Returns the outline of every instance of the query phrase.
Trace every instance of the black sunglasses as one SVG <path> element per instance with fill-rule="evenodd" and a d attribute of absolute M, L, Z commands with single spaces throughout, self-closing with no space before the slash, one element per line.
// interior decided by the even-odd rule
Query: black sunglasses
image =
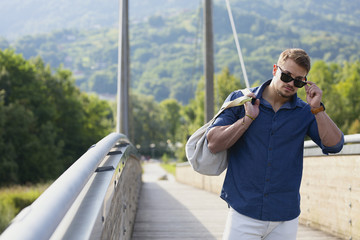
<path fill-rule="evenodd" d="M 306 76 L 304 77 L 293 78 L 288 74 L 283 72 L 283 70 L 278 66 L 277 66 L 280 70 L 281 74 L 280 79 L 284 82 L 288 83 L 289 82 L 294 81 L 294 86 L 298 88 L 301 88 L 307 84 L 307 80 Z"/>

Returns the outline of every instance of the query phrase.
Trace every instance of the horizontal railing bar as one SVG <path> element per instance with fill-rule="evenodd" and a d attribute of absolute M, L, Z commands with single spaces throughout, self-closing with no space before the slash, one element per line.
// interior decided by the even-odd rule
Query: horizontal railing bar
<path fill-rule="evenodd" d="M 102 212 L 101 208 L 106 194 L 117 165 L 120 161 L 121 155 L 103 158 L 101 165 L 105 164 L 107 167 L 111 167 L 111 171 L 95 172 L 74 202 L 72 207 L 68 211 L 67 215 L 65 216 L 57 229 L 51 239 L 83 240 L 91 239 L 91 233 L 94 228 L 98 227 L 96 222 L 98 214 Z M 112 164 L 109 164 L 109 160 Z M 102 226 L 102 223 L 98 225 Z"/>
<path fill-rule="evenodd" d="M 345 144 L 352 143 L 360 143 L 360 134 L 354 134 L 350 135 L 346 135 L 344 136 L 344 140 Z M 317 144 L 311 140 L 308 140 L 304 142 L 304 146 L 305 150 L 306 148 L 310 148 L 317 147 Z"/>
<path fill-rule="evenodd" d="M 107 212 L 109 201 L 111 201 L 114 193 L 116 190 L 120 191 L 118 187 L 123 184 L 119 182 L 122 174 L 124 174 L 124 167 L 123 162 L 127 163 L 130 155 L 135 159 L 137 153 L 134 146 L 129 144 L 127 145 L 115 145 L 112 150 L 121 148 L 122 154 L 111 155 L 104 158 L 100 165 L 111 170 L 99 172 L 94 172 L 92 176 L 74 202 L 72 207 L 68 211 L 66 215 L 52 236 L 50 240 L 59 239 L 78 240 L 99 239 L 101 238 L 101 234 L 104 229 L 104 222 L 107 217 Z"/>
<path fill-rule="evenodd" d="M 350 135 L 345 135 L 344 138 L 344 146 L 341 152 L 337 153 L 337 155 L 347 155 L 360 154 L 360 134 L 354 134 Z M 325 156 L 322 152 L 322 151 L 318 146 L 316 143 L 311 140 L 306 140 L 308 141 L 304 141 L 304 157 L 315 156 Z M 179 163 L 178 162 L 177 167 L 188 166 L 190 162 L 185 162 L 183 163 Z"/>
<path fill-rule="evenodd" d="M 33 240 L 49 239 L 73 203 L 76 198 L 97 168 L 99 164 L 117 142 L 122 138 L 126 138 L 125 135 L 117 133 L 111 133 L 93 146 L 84 154 L 69 168 L 31 205 L 20 212 L 0 237 L 1 240 L 10 239 L 22 239 L 35 239 Z"/>

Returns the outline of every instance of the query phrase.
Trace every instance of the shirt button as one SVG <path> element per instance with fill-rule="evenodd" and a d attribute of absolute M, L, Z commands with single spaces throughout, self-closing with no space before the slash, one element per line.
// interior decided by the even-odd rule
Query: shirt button
<path fill-rule="evenodd" d="M 271 166 L 271 163 L 269 161 L 268 166 Z"/>
<path fill-rule="evenodd" d="M 264 194 L 264 197 L 268 197 L 268 194 Z"/>
<path fill-rule="evenodd" d="M 271 179 L 266 179 L 266 182 L 269 182 L 270 180 Z"/>

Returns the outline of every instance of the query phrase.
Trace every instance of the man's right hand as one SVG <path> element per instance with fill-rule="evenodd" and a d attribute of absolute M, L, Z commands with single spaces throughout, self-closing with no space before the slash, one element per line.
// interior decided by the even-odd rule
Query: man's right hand
<path fill-rule="evenodd" d="M 256 96 L 254 93 L 250 93 L 246 96 L 256 99 L 254 103 L 253 105 L 252 102 L 246 102 L 244 105 L 245 110 L 245 114 L 250 116 L 255 119 L 256 119 L 259 114 L 259 110 L 260 100 L 255 98 L 257 97 Z"/>

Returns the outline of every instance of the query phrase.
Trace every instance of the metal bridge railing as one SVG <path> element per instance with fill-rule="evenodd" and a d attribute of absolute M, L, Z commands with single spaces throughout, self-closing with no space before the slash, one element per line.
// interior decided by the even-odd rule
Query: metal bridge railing
<path fill-rule="evenodd" d="M 336 155 L 345 155 L 360 154 L 360 134 L 354 134 L 350 135 L 345 135 L 344 138 L 345 143 L 344 144 L 343 149 Z M 311 140 L 308 140 L 304 142 L 304 157 L 313 156 L 320 156 L 324 155 L 321 150 L 316 144 L 316 143 Z"/>
<path fill-rule="evenodd" d="M 139 170 L 137 170 L 136 181 L 139 184 L 133 188 L 140 188 L 141 180 L 141 168 L 136 150 L 129 142 L 125 135 L 115 133 L 111 133 L 96 144 L 91 147 L 68 169 L 32 204 L 20 212 L 0 237 L 1 240 L 32 239 L 36 240 L 47 239 L 100 239 L 103 234 L 103 230 L 105 226 L 105 221 L 111 208 L 111 200 L 114 196 L 126 164 L 129 159 L 134 159 L 138 162 Z M 124 234 L 120 231 L 119 236 Z"/>

